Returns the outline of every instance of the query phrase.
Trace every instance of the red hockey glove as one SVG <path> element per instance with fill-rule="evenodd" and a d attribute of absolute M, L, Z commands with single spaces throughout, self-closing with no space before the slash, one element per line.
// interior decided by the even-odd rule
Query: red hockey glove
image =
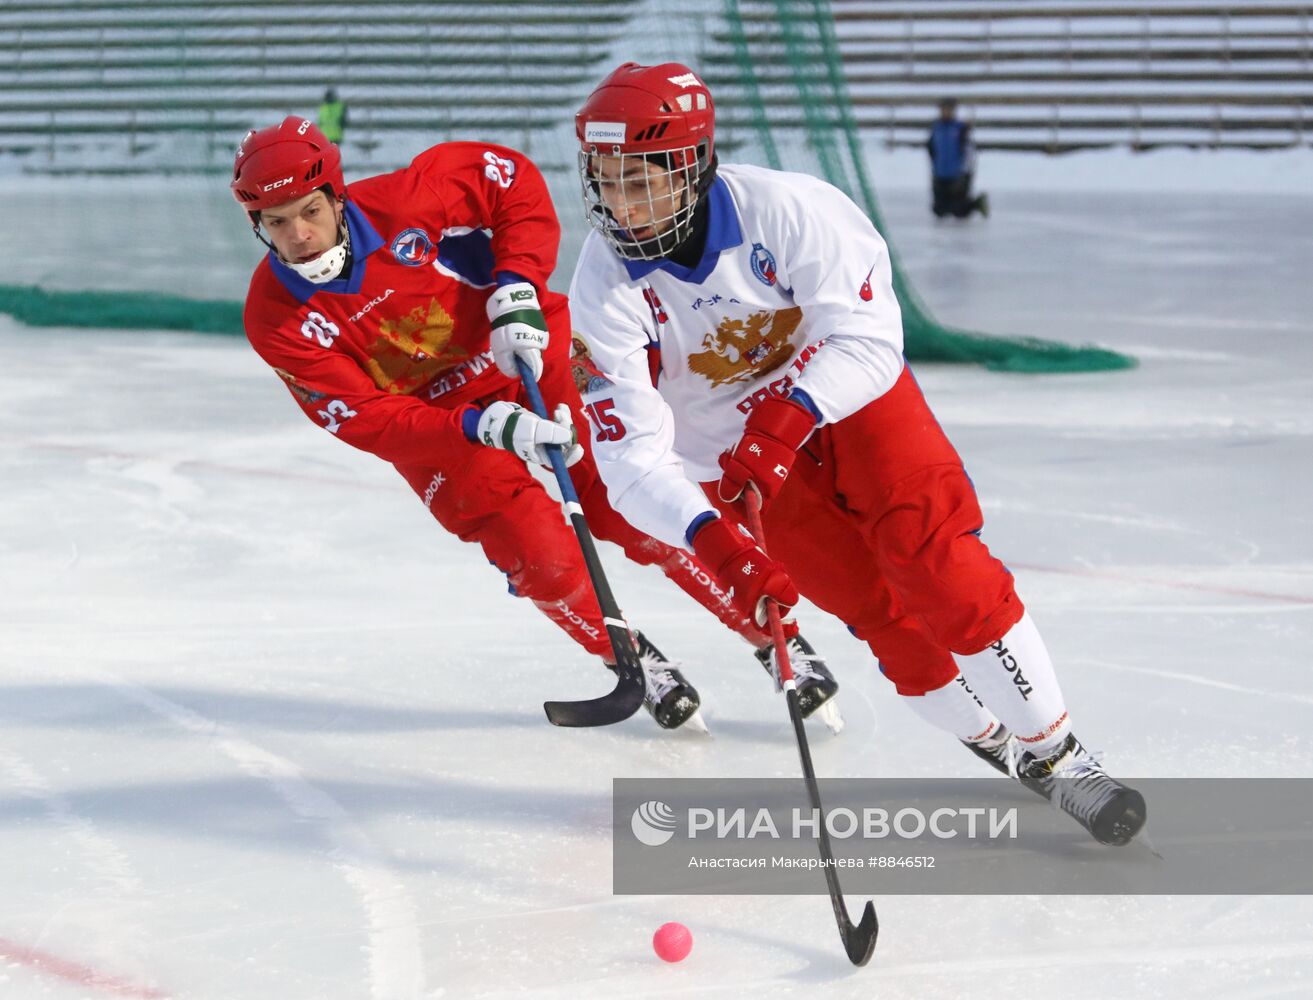
<path fill-rule="evenodd" d="M 710 521 L 697 531 L 692 540 L 694 554 L 714 573 L 721 584 L 726 587 L 730 598 L 738 611 L 749 617 L 760 627 L 766 625 L 767 619 L 764 603 L 767 598 L 777 601 L 782 617 L 799 601 L 799 593 L 782 566 L 759 548 L 746 530 L 719 518 Z"/>
<path fill-rule="evenodd" d="M 718 493 L 721 500 L 728 503 L 738 499 L 749 482 L 755 484 L 761 496 L 763 509 L 780 490 L 795 460 L 797 451 L 816 427 L 816 419 L 812 412 L 800 403 L 781 397 L 772 397 L 754 407 L 745 425 L 744 433 L 732 452 L 723 454 L 720 458 L 723 475 L 718 484 Z"/>

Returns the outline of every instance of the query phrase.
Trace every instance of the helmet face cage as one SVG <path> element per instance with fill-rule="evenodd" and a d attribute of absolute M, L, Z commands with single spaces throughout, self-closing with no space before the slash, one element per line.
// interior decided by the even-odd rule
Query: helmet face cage
<path fill-rule="evenodd" d="M 624 152 L 620 146 L 601 147 L 596 144 L 585 144 L 579 154 L 579 165 L 586 219 L 623 258 L 631 260 L 654 260 L 666 257 L 689 237 L 700 192 L 699 181 L 710 161 L 710 141 L 704 138 L 695 146 L 680 147 L 661 152 Z M 633 225 L 642 236 L 631 231 Z"/>

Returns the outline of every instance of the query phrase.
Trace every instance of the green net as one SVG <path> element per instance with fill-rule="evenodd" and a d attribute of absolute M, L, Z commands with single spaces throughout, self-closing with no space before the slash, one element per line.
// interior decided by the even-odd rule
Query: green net
<path fill-rule="evenodd" d="M 772 105 L 795 105 L 799 111 L 806 145 L 789 147 L 803 161 L 796 168 L 822 176 L 862 206 L 879 232 L 888 233 L 866 167 L 858 128 L 847 91 L 829 0 L 773 0 L 768 4 L 754 4 L 758 16 L 765 5 L 773 17 L 753 17 L 751 33 L 747 28 L 740 0 L 726 0 L 725 9 L 741 96 L 759 148 L 770 166 L 780 170 L 784 165 L 779 149 L 785 145 L 766 110 L 766 82 L 758 78 L 758 68 L 783 60 L 789 72 L 771 74 L 769 86 Z M 1030 373 L 1100 371 L 1134 367 L 1134 358 L 1094 346 L 1076 346 L 1030 337 L 992 336 L 948 327 L 936 320 L 915 291 L 891 241 L 890 248 L 894 288 L 902 310 L 906 355 L 913 360 L 982 364 L 991 369 Z"/>
<path fill-rule="evenodd" d="M 456 138 L 500 142 L 532 155 L 546 176 L 562 222 L 561 264 L 552 285 L 564 288 L 586 231 L 579 199 L 572 114 L 607 71 L 622 61 L 689 63 L 709 80 L 718 102 L 718 141 L 727 158 L 814 173 L 846 192 L 888 234 L 869 176 L 841 62 L 829 0 L 726 0 L 721 6 L 688 0 L 579 0 L 562 10 L 531 0 L 400 10 L 384 0 L 362 0 L 367 13 L 326 15 L 306 40 L 281 30 L 298 19 L 274 5 L 251 4 L 252 24 L 209 9 L 201 0 L 127 4 L 67 1 L 34 7 L 23 42 L 31 59 L 53 72 L 69 58 L 41 33 L 58 35 L 63 18 L 74 13 L 99 37 L 99 64 L 65 73 L 16 163 L 42 183 L 15 189 L 5 214 L 14 232 L 52 233 L 8 265 L 0 309 L 29 324 L 241 333 L 239 300 L 263 251 L 227 190 L 233 148 L 247 128 L 272 124 L 288 113 L 312 114 L 326 84 L 339 85 L 353 110 L 343 150 L 348 181 L 398 168 L 431 144 Z M 914 290 L 891 242 L 894 287 L 902 307 L 908 357 L 1033 372 L 1109 370 L 1131 366 L 1134 360 L 1107 350 L 1028 338 L 991 336 L 947 327 L 935 320 Z M 307 49 L 341 38 L 341 59 L 316 78 L 267 74 L 268 69 L 297 64 Z M 361 19 L 379 21 L 387 43 L 351 35 Z M 398 81 L 389 67 L 426 65 L 426 79 Z M 97 248 L 86 263 L 71 251 L 79 248 Z M 139 78 L 130 88 L 121 76 L 130 69 Z M 163 294 L 182 288 L 197 300 Z"/>
<path fill-rule="evenodd" d="M 47 290 L 32 286 L 0 285 L 0 310 L 29 325 L 42 327 L 65 326 L 112 329 L 165 330 L 228 334 L 242 334 L 242 305 L 234 301 L 205 301 L 155 293 L 114 291 L 67 291 Z"/>

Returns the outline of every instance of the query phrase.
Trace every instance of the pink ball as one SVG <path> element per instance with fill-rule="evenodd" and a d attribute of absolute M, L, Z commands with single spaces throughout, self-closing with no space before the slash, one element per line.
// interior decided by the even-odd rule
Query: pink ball
<path fill-rule="evenodd" d="M 693 943 L 691 932 L 684 924 L 676 922 L 668 922 L 658 928 L 653 937 L 653 947 L 657 955 L 664 961 L 673 963 L 681 961 L 690 953 Z"/>

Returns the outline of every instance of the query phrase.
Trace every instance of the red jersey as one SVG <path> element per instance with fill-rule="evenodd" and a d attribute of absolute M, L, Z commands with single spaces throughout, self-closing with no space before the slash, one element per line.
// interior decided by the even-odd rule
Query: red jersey
<path fill-rule="evenodd" d="M 545 290 L 556 260 L 560 228 L 541 173 L 524 155 L 506 148 L 482 143 L 456 142 L 431 147 L 403 170 L 350 184 L 344 213 L 351 240 L 351 270 L 346 276 L 321 284 L 309 283 L 270 252 L 254 272 L 245 305 L 244 326 L 254 350 L 283 378 L 305 414 L 344 441 L 391 462 L 424 462 L 434 435 L 462 434 L 460 417 L 466 403 L 496 395 L 514 395 L 510 379 L 495 368 L 490 349 L 486 301 L 496 283 L 494 271 L 510 271 L 534 283 L 548 319 L 564 317 L 565 297 Z M 564 361 L 569 335 L 551 337 L 547 355 Z"/>

